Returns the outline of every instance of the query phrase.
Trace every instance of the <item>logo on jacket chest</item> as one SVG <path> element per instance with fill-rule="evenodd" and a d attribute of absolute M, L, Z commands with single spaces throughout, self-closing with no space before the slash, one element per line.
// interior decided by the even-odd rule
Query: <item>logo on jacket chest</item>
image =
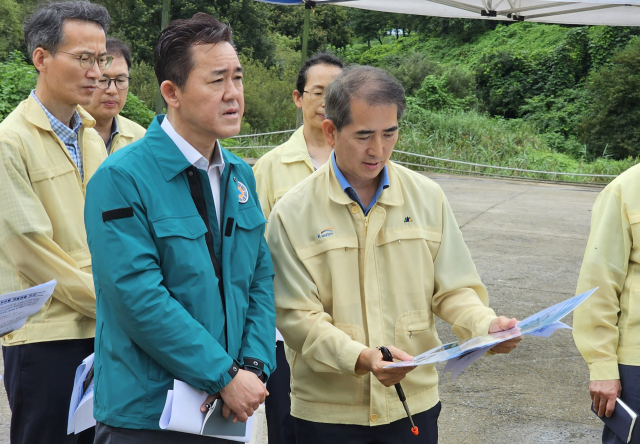
<path fill-rule="evenodd" d="M 238 180 L 237 184 L 239 203 L 243 204 L 246 203 L 249 199 L 249 195 L 247 187 L 241 182 L 239 181 Z"/>
<path fill-rule="evenodd" d="M 333 229 L 331 228 L 327 228 L 320 232 L 320 234 L 316 236 L 319 239 L 331 236 L 333 235 Z"/>

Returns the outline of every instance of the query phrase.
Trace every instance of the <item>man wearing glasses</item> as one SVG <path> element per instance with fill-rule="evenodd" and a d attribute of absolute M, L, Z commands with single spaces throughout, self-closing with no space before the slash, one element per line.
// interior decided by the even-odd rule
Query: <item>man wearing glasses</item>
<path fill-rule="evenodd" d="M 95 120 L 79 106 L 90 104 L 104 70 L 108 68 L 112 59 L 106 52 L 106 32 L 110 18 L 105 7 L 82 1 L 46 4 L 24 21 L 24 37 L 35 68 L 39 72 L 36 88 L 0 125 L 0 206 L 2 213 L 0 228 L 0 295 L 56 279 L 58 283 L 51 299 L 19 329 L 3 336 L 4 381 L 12 414 L 10 439 L 13 444 L 31 443 L 93 443 L 93 430 L 77 435 L 66 435 L 67 417 L 76 367 L 94 350 L 96 306 L 90 253 L 87 245 L 83 214 L 86 184 L 107 155 L 102 139 L 93 128 Z"/>
<path fill-rule="evenodd" d="M 146 130 L 138 124 L 120 115 L 126 103 L 130 80 L 131 56 L 129 48 L 120 40 L 113 38 L 108 38 L 106 43 L 107 53 L 114 58 L 112 63 L 104 72 L 98 83 L 97 89 L 89 106 L 84 107 L 96 121 L 95 128 L 103 139 L 108 153 L 110 154 L 125 146 L 130 144 L 143 137 Z"/>

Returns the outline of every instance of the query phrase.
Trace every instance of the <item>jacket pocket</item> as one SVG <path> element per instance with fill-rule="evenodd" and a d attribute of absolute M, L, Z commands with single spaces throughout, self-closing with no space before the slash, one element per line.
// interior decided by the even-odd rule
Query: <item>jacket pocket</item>
<path fill-rule="evenodd" d="M 397 318 L 395 326 L 395 346 L 413 356 L 416 356 L 441 344 L 438 338 L 434 323 L 433 315 L 430 309 L 422 309 L 403 313 Z M 419 366 L 407 375 L 402 382 L 403 387 L 406 393 L 417 394 L 432 387 L 437 384 L 437 374 L 432 365 Z"/>
<path fill-rule="evenodd" d="M 199 215 L 177 217 L 171 216 L 152 221 L 151 222 L 155 233 L 158 238 L 179 237 L 193 240 L 198 238 L 207 232 L 207 228 Z"/>
<path fill-rule="evenodd" d="M 291 349 L 291 354 L 287 356 L 291 364 L 291 393 L 297 398 L 302 400 L 329 404 L 348 405 L 362 405 L 364 401 L 364 388 L 365 378 L 356 376 L 332 372 L 320 372 L 314 371 L 307 365 L 299 354 Z M 365 343 L 365 335 L 362 326 L 351 324 L 335 324 L 335 327 L 346 333 L 351 339 L 361 343 Z"/>

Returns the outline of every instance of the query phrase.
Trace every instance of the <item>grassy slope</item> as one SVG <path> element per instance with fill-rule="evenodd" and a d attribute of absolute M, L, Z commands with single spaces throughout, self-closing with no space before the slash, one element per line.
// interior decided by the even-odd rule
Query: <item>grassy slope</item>
<path fill-rule="evenodd" d="M 491 165 L 546 171 L 567 172 L 594 174 L 619 174 L 636 163 L 636 158 L 618 161 L 603 159 L 588 163 L 553 151 L 534 128 L 520 120 L 508 120 L 494 118 L 475 112 L 432 112 L 413 107 L 409 107 L 398 149 L 431 156 Z M 342 54 L 350 63 L 379 65 L 384 63 L 385 57 L 403 55 L 419 52 L 427 55 L 429 59 L 471 70 L 485 52 L 498 49 L 517 52 L 525 51 L 535 58 L 544 56 L 562 42 L 570 28 L 532 23 L 517 23 L 509 26 L 500 26 L 465 43 L 448 36 L 425 39 L 414 36 L 397 40 L 390 38 L 382 45 L 353 45 Z M 495 174 L 516 175 L 549 179 L 549 175 L 515 173 L 500 170 L 465 166 L 399 155 L 397 159 L 409 162 Z M 582 182 L 609 182 L 604 178 L 584 178 L 573 176 L 558 176 L 557 180 L 572 180 Z M 601 32 L 597 26 L 589 30 L 594 33 Z"/>

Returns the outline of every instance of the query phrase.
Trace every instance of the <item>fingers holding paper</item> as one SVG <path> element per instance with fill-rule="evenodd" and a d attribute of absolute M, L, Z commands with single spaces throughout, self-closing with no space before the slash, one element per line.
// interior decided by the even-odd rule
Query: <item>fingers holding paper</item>
<path fill-rule="evenodd" d="M 589 389 L 591 398 L 593 403 L 593 409 L 597 412 L 599 417 L 605 416 L 610 417 L 613 413 L 616 404 L 616 400 L 620 395 L 622 390 L 620 380 L 618 379 L 611 380 L 601 380 L 591 381 Z"/>
<path fill-rule="evenodd" d="M 358 358 L 356 366 L 356 372 L 362 374 L 370 371 L 385 387 L 390 387 L 402 381 L 409 372 L 416 368 L 415 366 L 407 367 L 384 368 L 394 363 L 388 361 L 384 361 L 381 351 L 377 349 L 368 348 L 363 351 Z M 412 361 L 413 357 L 401 350 L 393 346 L 387 346 L 394 359 L 402 361 Z"/>
<path fill-rule="evenodd" d="M 513 318 L 509 319 L 504 316 L 499 316 L 491 322 L 488 333 L 496 333 L 502 331 L 507 331 L 515 328 L 518 322 L 517 319 Z M 514 350 L 522 339 L 522 336 L 499 343 L 490 350 L 496 353 L 503 354 L 509 353 Z"/>

